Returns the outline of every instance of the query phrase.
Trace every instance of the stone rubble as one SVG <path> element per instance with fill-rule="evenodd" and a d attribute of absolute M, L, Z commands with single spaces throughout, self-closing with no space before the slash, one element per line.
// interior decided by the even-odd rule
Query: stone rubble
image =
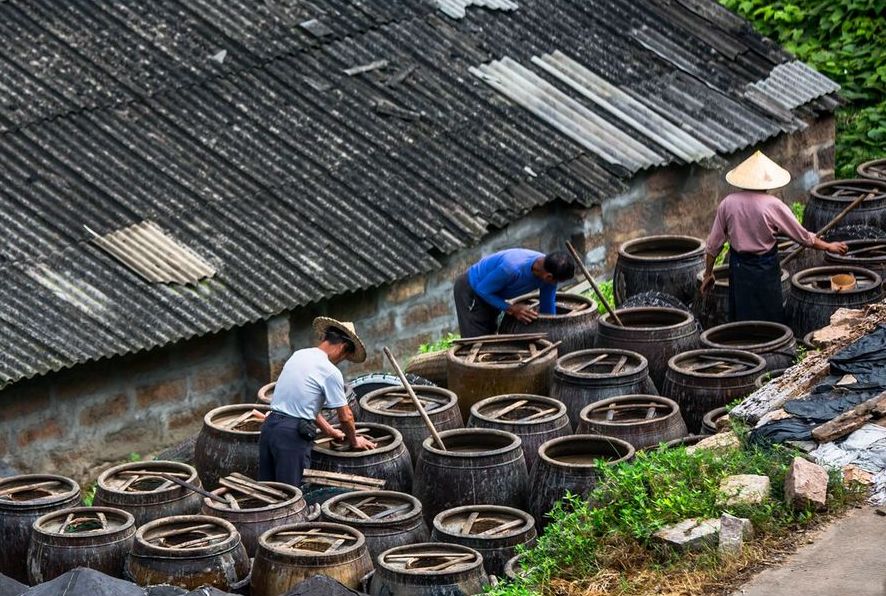
<path fill-rule="evenodd" d="M 718 550 L 721 555 L 730 556 L 736 556 L 740 554 L 745 540 L 750 539 L 753 535 L 753 527 L 752 523 L 749 519 L 736 517 L 724 512 L 720 519 L 720 528 L 718 546 Z"/>
<path fill-rule="evenodd" d="M 746 504 L 750 505 L 759 504 L 766 500 L 770 494 L 770 480 L 768 476 L 744 474 L 729 476 L 722 480 L 719 489 L 722 505 L 729 506 Z"/>
<path fill-rule="evenodd" d="M 794 457 L 785 479 L 784 491 L 786 502 L 796 508 L 804 508 L 811 506 L 817 509 L 825 508 L 827 500 L 828 473 L 823 467 L 799 457 Z"/>
<path fill-rule="evenodd" d="M 734 432 L 730 431 L 729 432 L 719 433 L 706 438 L 702 440 L 698 443 L 686 449 L 687 453 L 693 453 L 698 450 L 702 449 L 723 450 L 736 449 L 740 447 L 740 442 L 737 436 Z"/>
<path fill-rule="evenodd" d="M 720 519 L 698 520 L 694 517 L 675 524 L 663 527 L 653 535 L 653 538 L 669 547 L 682 552 L 699 551 L 707 547 L 713 547 L 717 544 L 720 527 Z"/>

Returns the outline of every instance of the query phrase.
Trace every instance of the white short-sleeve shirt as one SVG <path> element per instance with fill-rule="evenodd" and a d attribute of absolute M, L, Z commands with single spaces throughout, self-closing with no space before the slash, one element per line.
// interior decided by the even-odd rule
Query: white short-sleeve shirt
<path fill-rule="evenodd" d="M 285 365 L 276 383 L 270 409 L 301 419 L 314 419 L 322 408 L 336 408 L 347 405 L 343 377 L 340 371 L 329 359 L 326 353 L 318 348 L 309 348 L 295 351 Z"/>

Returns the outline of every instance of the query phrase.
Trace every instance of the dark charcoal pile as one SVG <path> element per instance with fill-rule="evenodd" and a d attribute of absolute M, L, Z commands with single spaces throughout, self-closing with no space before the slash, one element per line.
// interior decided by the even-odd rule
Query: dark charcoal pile
<path fill-rule="evenodd" d="M 855 240 L 878 239 L 882 239 L 886 238 L 886 231 L 877 227 L 862 225 L 849 225 L 845 226 L 839 226 L 826 233 L 824 239 L 829 242 Z"/>
<path fill-rule="evenodd" d="M 674 308 L 689 312 L 689 307 L 674 296 L 662 292 L 654 291 L 647 291 L 632 296 L 623 303 L 620 308 L 651 307 L 659 307 Z"/>

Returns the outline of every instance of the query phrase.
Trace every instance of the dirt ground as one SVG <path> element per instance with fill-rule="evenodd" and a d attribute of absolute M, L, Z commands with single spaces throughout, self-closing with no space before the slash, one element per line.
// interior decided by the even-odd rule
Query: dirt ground
<path fill-rule="evenodd" d="M 854 510 L 846 516 L 803 538 L 808 543 L 776 566 L 764 570 L 732 593 L 732 596 L 882 596 L 886 595 L 886 565 L 883 560 L 886 549 L 886 516 L 878 515 L 873 507 L 865 507 Z"/>

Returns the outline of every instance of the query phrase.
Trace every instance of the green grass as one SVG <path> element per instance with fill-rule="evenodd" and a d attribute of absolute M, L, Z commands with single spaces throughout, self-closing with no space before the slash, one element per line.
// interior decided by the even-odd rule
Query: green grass
<path fill-rule="evenodd" d="M 632 462 L 616 466 L 602 466 L 603 481 L 588 501 L 570 494 L 550 512 L 551 521 L 533 549 L 524 550 L 523 574 L 517 581 L 501 584 L 488 592 L 496 596 L 524 596 L 528 594 L 581 594 L 590 584 L 616 586 L 625 593 L 646 593 L 641 586 L 655 576 L 666 582 L 670 573 L 687 564 L 685 560 L 661 549 L 653 542 L 652 535 L 663 526 L 689 518 L 719 518 L 724 511 L 753 520 L 756 537 L 787 536 L 795 529 L 812 521 L 815 516 L 811 510 L 795 510 L 784 503 L 782 491 L 785 476 L 795 452 L 779 445 L 767 450 L 747 447 L 736 450 L 715 452 L 704 450 L 689 454 L 684 447 L 640 452 Z M 719 503 L 719 484 L 723 478 L 735 474 L 759 474 L 771 477 L 772 497 L 761 505 L 725 507 Z M 847 489 L 835 475 L 830 482 L 830 510 L 836 511 L 859 499 L 859 490 Z M 691 561 L 693 571 L 712 577 L 720 573 L 721 562 L 716 552 L 707 552 Z M 568 587 L 573 584 L 584 586 L 580 589 Z"/>
<path fill-rule="evenodd" d="M 597 283 L 597 284 L 602 294 L 612 309 L 615 310 L 614 289 L 614 285 L 612 280 L 605 280 Z M 599 314 L 606 314 L 607 310 L 605 306 L 600 300 L 595 291 L 591 288 L 586 291 L 582 294 L 585 297 L 593 299 L 597 304 L 597 309 Z"/>
<path fill-rule="evenodd" d="M 797 220 L 802 223 L 805 211 L 805 204 L 798 202 L 793 202 L 790 207 L 793 214 Z"/>
<path fill-rule="evenodd" d="M 421 344 L 418 349 L 418 354 L 430 353 L 448 350 L 452 345 L 453 341 L 460 338 L 460 335 L 455 333 L 447 333 L 445 336 L 434 342 Z"/>
<path fill-rule="evenodd" d="M 82 494 L 82 499 L 83 505 L 88 507 L 93 505 L 94 500 L 97 488 L 97 483 L 92 483 Z"/>

